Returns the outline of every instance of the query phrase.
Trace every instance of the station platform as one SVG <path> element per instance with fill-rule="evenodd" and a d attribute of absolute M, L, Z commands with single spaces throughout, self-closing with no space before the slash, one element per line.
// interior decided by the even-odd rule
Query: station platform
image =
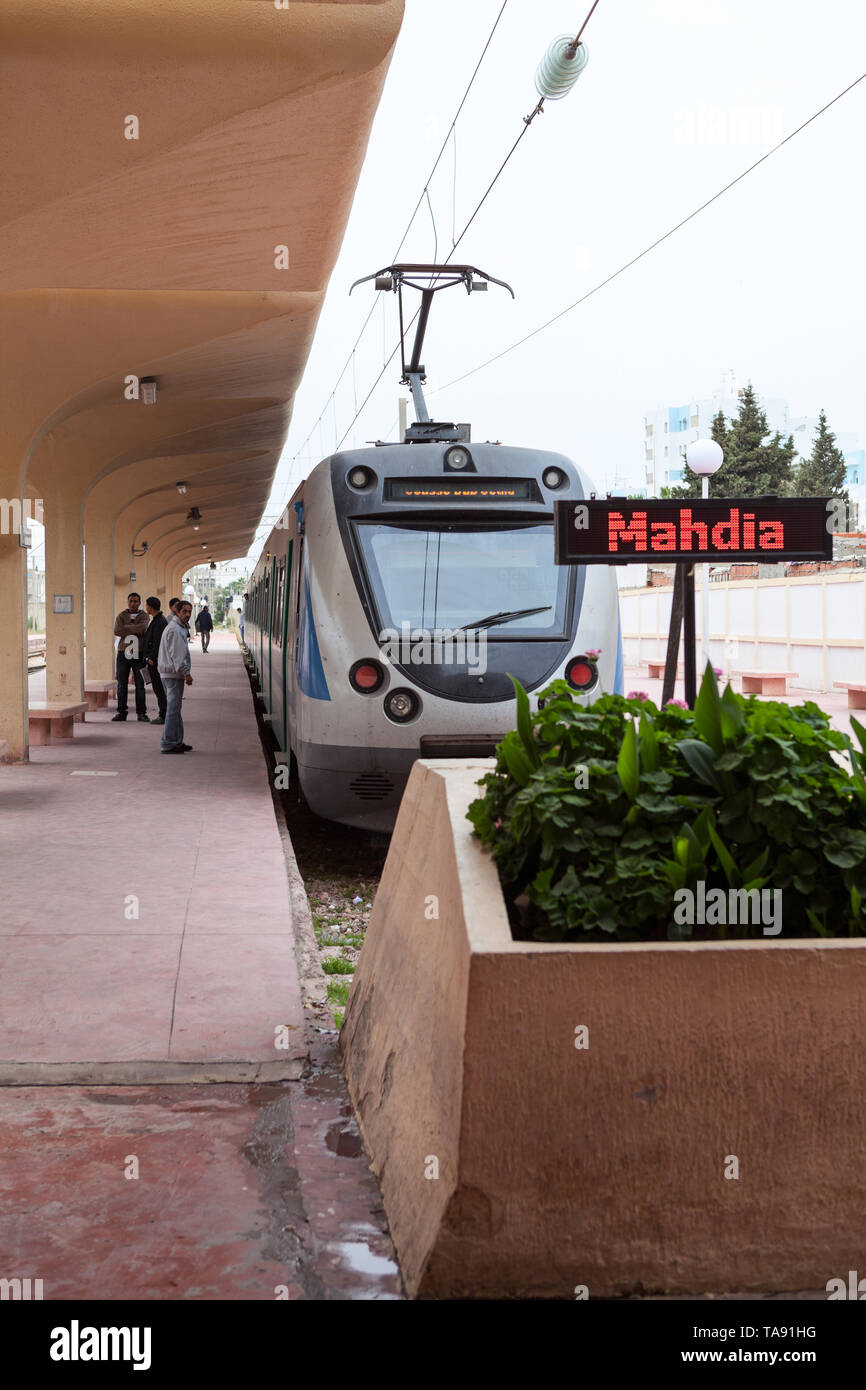
<path fill-rule="evenodd" d="M 0 900 L 0 1277 L 42 1279 L 44 1300 L 287 1300 L 400 1299 L 402 1286 L 381 1205 L 341 1075 L 332 1020 L 305 1006 L 296 961 L 290 882 L 244 663 L 234 635 L 216 631 L 207 654 L 192 646 L 193 683 L 184 698 L 185 737 L 195 750 L 178 758 L 160 755 L 161 726 L 111 722 L 114 709 L 88 714 L 70 742 L 32 750 L 30 766 L 0 766 L 3 890 Z"/>
<path fill-rule="evenodd" d="M 790 686 L 786 695 L 759 695 L 755 698 L 796 706 L 809 702 L 816 704 L 827 715 L 831 727 L 851 737 L 856 749 L 860 746 L 850 721 L 852 713 L 856 719 L 862 711 L 848 710 L 846 693 L 838 691 L 814 691 Z M 633 691 L 639 691 L 648 696 L 656 705 L 660 705 L 664 681 L 646 675 L 646 662 L 638 666 L 624 666 L 624 691 L 626 695 Z M 684 700 L 684 685 L 682 676 L 678 675 L 674 689 L 674 698 Z M 741 680 L 734 677 L 732 684 L 735 692 L 741 693 Z M 722 676 L 719 680 L 720 689 L 725 688 L 725 680 Z"/>
<path fill-rule="evenodd" d="M 132 708 L 127 723 L 112 723 L 112 709 L 90 713 L 69 742 L 31 750 L 31 765 L 0 769 L 0 813 L 5 823 L 3 889 L 0 911 L 3 965 L 0 975 L 0 1083 L 59 1082 L 241 1081 L 291 1079 L 300 1076 L 304 1051 L 301 1004 L 286 869 L 243 662 L 234 636 L 216 633 L 208 654 L 193 649 L 193 682 L 184 697 L 185 737 L 194 750 L 178 758 L 160 755 L 161 727 L 137 722 Z M 149 713 L 156 716 L 155 697 L 148 690 Z"/>

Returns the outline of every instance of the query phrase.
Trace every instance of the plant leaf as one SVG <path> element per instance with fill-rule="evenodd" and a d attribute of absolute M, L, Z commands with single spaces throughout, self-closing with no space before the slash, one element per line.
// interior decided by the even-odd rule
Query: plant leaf
<path fill-rule="evenodd" d="M 646 711 L 642 711 L 640 717 L 640 759 L 641 767 L 647 772 L 659 771 L 660 763 L 659 742 L 653 721 Z"/>
<path fill-rule="evenodd" d="M 630 719 L 626 724 L 625 730 L 616 765 L 619 779 L 629 799 L 634 801 L 638 791 L 639 783 L 638 742 L 635 724 Z"/>
<path fill-rule="evenodd" d="M 725 741 L 732 741 L 741 735 L 745 727 L 745 716 L 739 700 L 729 684 L 721 697 L 720 704 L 720 721 L 722 736 Z"/>
<path fill-rule="evenodd" d="M 712 747 L 698 740 L 681 740 L 676 744 L 689 766 L 699 779 L 710 786 L 720 794 L 724 792 L 724 786 L 715 765 L 715 757 Z"/>
<path fill-rule="evenodd" d="M 534 769 L 529 759 L 518 741 L 507 736 L 500 745 L 500 752 L 505 761 L 511 777 L 521 786 L 527 786 Z"/>
<path fill-rule="evenodd" d="M 514 686 L 517 704 L 517 730 L 527 756 L 533 769 L 540 766 L 540 755 L 533 736 L 529 700 L 526 690 L 517 679 L 509 674 L 509 678 Z"/>
<path fill-rule="evenodd" d="M 729 885 L 733 887 L 739 886 L 740 876 L 735 861 L 713 825 L 708 826 L 710 839 L 725 873 Z"/>
<path fill-rule="evenodd" d="M 694 711 L 694 721 L 699 733 L 717 755 L 722 753 L 724 740 L 722 732 L 721 705 L 716 679 L 712 666 L 707 661 Z"/>

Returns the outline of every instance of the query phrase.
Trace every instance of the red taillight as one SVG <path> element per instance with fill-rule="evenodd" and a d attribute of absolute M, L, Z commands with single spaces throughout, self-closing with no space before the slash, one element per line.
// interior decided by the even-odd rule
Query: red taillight
<path fill-rule="evenodd" d="M 597 679 L 597 670 L 585 657 L 578 657 L 569 663 L 566 669 L 566 680 L 576 690 L 585 691 L 594 685 Z"/>
<path fill-rule="evenodd" d="M 350 683 L 354 689 L 360 693 L 373 693 L 380 688 L 384 680 L 384 670 L 377 662 L 370 660 L 355 663 L 349 673 Z"/>

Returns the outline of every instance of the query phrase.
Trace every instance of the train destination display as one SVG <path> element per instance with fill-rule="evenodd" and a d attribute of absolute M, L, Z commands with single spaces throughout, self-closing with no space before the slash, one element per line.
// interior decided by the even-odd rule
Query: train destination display
<path fill-rule="evenodd" d="M 681 501 L 609 498 L 555 502 L 555 560 L 557 564 L 616 563 L 654 559 L 668 563 L 694 561 L 763 561 L 828 560 L 832 558 L 832 500 L 824 498 L 759 498 L 689 499 Z"/>
<path fill-rule="evenodd" d="M 470 477 L 450 477 L 423 479 L 391 478 L 385 479 L 384 500 L 389 501 L 411 502 L 452 501 L 468 500 L 475 501 L 541 501 L 535 481 L 527 478 L 493 479 L 474 475 Z"/>

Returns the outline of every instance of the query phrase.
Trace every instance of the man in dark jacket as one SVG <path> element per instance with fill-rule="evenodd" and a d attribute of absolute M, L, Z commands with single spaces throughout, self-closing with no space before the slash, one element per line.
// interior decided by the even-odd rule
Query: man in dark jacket
<path fill-rule="evenodd" d="M 143 641 L 143 654 L 150 676 L 153 690 L 158 702 L 158 717 L 150 721 L 155 724 L 164 725 L 166 712 L 166 693 L 157 666 L 160 642 L 167 620 L 161 609 L 160 600 L 156 597 L 149 597 L 146 601 L 146 608 L 151 620 Z"/>
<path fill-rule="evenodd" d="M 139 594 L 133 592 L 128 595 L 128 608 L 117 615 L 114 628 L 114 636 L 119 638 L 116 666 L 118 711 L 113 717 L 113 721 L 123 721 L 127 720 L 129 676 L 132 672 L 135 688 L 136 713 L 139 722 L 149 722 L 146 710 L 146 696 L 141 671 L 143 663 L 142 643 L 148 624 L 147 614 L 140 608 L 141 600 Z"/>
<path fill-rule="evenodd" d="M 203 653 L 207 652 L 213 626 L 213 621 L 206 600 L 204 600 L 202 607 L 195 621 L 195 629 L 200 634 Z"/>

